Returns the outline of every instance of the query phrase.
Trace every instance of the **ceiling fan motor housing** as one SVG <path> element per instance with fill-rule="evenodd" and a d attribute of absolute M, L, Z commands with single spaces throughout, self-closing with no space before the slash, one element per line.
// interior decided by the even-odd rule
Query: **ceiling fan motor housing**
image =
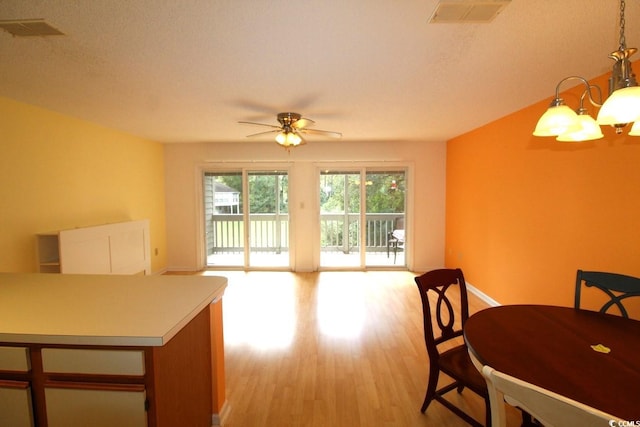
<path fill-rule="evenodd" d="M 301 115 L 297 113 L 290 112 L 287 112 L 283 113 L 279 113 L 277 116 L 278 122 L 282 124 L 283 126 L 288 127 L 300 119 L 301 119 Z"/>

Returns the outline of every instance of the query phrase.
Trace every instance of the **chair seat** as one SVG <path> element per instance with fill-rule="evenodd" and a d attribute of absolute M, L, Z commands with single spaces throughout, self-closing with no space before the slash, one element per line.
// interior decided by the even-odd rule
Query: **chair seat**
<path fill-rule="evenodd" d="M 404 241 L 405 234 L 405 230 L 395 229 L 397 230 L 393 230 L 392 235 L 392 236 L 396 241 L 401 242 L 403 243 Z"/>
<path fill-rule="evenodd" d="M 478 394 L 484 397 L 488 397 L 487 385 L 485 379 L 473 364 L 468 353 L 466 345 L 460 345 L 444 352 L 440 356 L 439 364 L 441 371 L 454 378 L 465 378 L 467 383 L 465 385 Z"/>

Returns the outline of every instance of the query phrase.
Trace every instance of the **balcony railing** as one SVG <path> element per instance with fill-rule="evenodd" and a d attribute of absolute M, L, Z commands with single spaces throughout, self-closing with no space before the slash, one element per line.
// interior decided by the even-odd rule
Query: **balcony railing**
<path fill-rule="evenodd" d="M 249 244 L 251 252 L 275 252 L 288 251 L 289 233 L 289 214 L 250 214 L 249 218 L 250 224 L 250 239 Z M 346 253 L 359 250 L 360 214 L 320 214 L 321 251 L 340 251 Z M 242 252 L 245 245 L 245 240 L 242 214 L 218 214 L 212 215 L 207 224 L 207 254 L 234 252 Z M 388 235 L 393 229 L 395 221 L 405 215 L 396 213 L 367 214 L 365 218 L 366 244 L 365 250 L 369 252 L 386 251 Z"/>

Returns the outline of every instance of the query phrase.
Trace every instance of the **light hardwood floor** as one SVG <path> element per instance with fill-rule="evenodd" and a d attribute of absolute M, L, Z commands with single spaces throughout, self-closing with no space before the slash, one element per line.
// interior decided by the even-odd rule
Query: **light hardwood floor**
<path fill-rule="evenodd" d="M 464 422 L 436 402 L 432 402 L 425 415 L 420 412 L 428 377 L 428 360 L 423 339 L 421 306 L 413 272 L 330 272 L 308 273 L 266 272 L 204 272 L 228 277 L 229 285 L 223 297 L 227 399 L 223 427 L 281 427 L 296 426 L 331 427 L 359 427 L 467 426 Z M 454 392 L 449 395 L 479 420 L 484 420 L 484 406 L 482 400 L 466 389 L 460 396 Z M 485 308 L 487 304 L 470 294 L 470 313 Z M 510 414 L 510 425 L 519 426 L 519 415 L 515 412 Z"/>

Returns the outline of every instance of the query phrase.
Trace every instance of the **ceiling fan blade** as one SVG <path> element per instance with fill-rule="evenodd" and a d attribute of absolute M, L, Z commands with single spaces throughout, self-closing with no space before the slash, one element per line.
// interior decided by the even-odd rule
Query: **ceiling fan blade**
<path fill-rule="evenodd" d="M 315 123 L 313 120 L 306 118 L 300 118 L 292 124 L 292 127 L 299 129 L 301 129 L 314 124 Z"/>
<path fill-rule="evenodd" d="M 266 131 L 256 133 L 248 135 L 246 136 L 249 137 L 254 137 L 263 135 L 276 133 L 280 131 L 280 128 L 277 128 L 277 129 Z"/>
<path fill-rule="evenodd" d="M 302 128 L 304 129 L 299 129 L 299 132 L 310 134 L 323 135 L 338 139 L 342 137 L 342 133 L 333 131 L 322 130 L 318 129 L 310 129 Z"/>
<path fill-rule="evenodd" d="M 255 122 L 247 121 L 238 121 L 238 123 L 242 124 L 246 124 L 263 126 L 270 127 L 276 129 L 281 129 L 281 127 L 279 126 L 268 124 Z"/>

